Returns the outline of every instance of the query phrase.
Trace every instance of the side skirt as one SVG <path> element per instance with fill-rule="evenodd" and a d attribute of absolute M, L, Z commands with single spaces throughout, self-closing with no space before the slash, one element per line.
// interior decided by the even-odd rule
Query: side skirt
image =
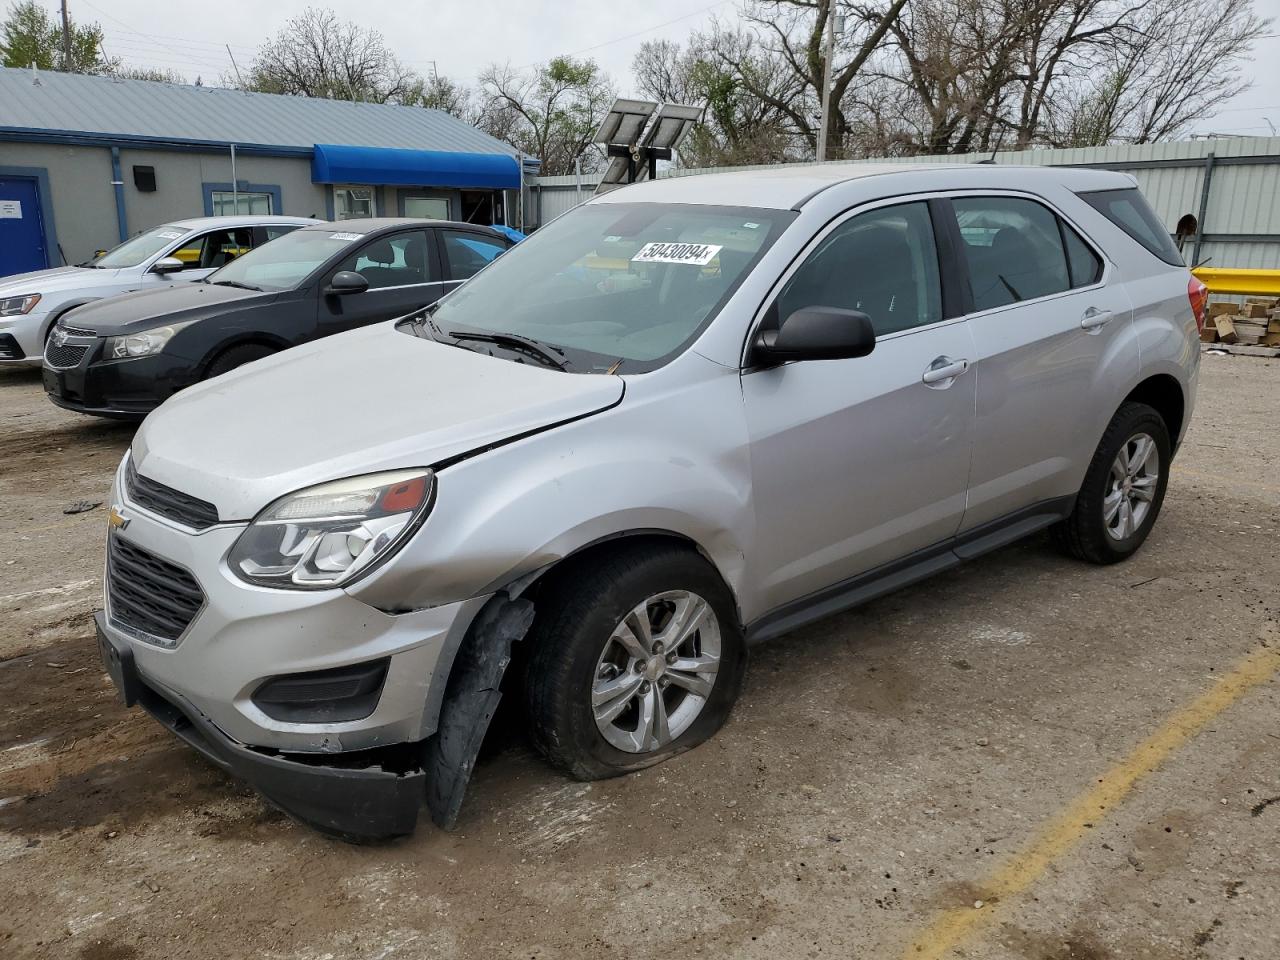
<path fill-rule="evenodd" d="M 1068 496 L 1038 503 L 896 560 L 776 608 L 746 626 L 746 637 L 749 644 L 771 639 L 818 620 L 849 609 L 927 578 L 971 559 L 1022 539 L 1067 517 L 1074 506 L 1075 496 Z"/>

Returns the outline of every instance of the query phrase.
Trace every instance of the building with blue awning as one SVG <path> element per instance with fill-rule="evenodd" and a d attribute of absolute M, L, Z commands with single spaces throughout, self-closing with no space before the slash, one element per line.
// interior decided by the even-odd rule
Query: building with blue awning
<path fill-rule="evenodd" d="M 536 161 L 520 157 L 512 147 L 441 111 L 396 105 L 313 99 L 135 80 L 0 68 L 0 201 L 13 200 L 44 243 L 21 269 L 76 263 L 139 232 L 165 222 L 202 215 L 269 213 L 340 219 L 375 216 L 412 216 L 522 227 L 519 198 L 526 178 L 537 171 Z M 0 262 L 0 274 L 17 271 Z"/>

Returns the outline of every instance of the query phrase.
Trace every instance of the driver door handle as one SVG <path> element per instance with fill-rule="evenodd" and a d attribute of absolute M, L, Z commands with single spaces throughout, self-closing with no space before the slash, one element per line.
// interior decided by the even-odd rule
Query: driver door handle
<path fill-rule="evenodd" d="M 955 359 L 945 356 L 940 356 L 934 360 L 922 375 L 922 382 L 928 385 L 938 384 L 952 380 L 968 370 L 969 363 L 968 359 Z"/>
<path fill-rule="evenodd" d="M 1095 307 L 1091 307 L 1083 314 L 1080 324 L 1081 328 L 1088 330 L 1095 330 L 1100 328 L 1112 320 L 1114 315 L 1112 311 L 1108 310 L 1102 310 Z"/>

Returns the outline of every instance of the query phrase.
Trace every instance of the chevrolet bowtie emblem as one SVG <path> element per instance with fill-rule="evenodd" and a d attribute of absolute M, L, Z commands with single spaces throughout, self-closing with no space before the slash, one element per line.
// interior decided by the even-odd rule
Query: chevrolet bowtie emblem
<path fill-rule="evenodd" d="M 60 347 L 65 345 L 68 340 L 68 335 L 62 328 L 55 328 L 52 338 L 55 345 Z"/>
<path fill-rule="evenodd" d="M 125 529 L 131 521 L 121 513 L 119 508 L 113 505 L 110 510 L 108 517 L 108 523 L 111 528 L 119 530 Z"/>

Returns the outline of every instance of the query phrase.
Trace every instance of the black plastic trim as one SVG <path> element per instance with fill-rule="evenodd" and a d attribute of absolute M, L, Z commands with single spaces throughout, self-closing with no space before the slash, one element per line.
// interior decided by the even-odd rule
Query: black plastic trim
<path fill-rule="evenodd" d="M 259 752 L 230 739 L 181 695 L 163 688 L 138 671 L 130 647 L 114 640 L 104 628 L 104 614 L 95 612 L 95 624 L 106 667 L 127 705 L 139 704 L 160 723 L 217 766 L 251 784 L 265 799 L 317 830 L 350 841 L 380 841 L 413 833 L 425 794 L 425 774 L 421 769 L 397 772 L 379 766 L 343 767 L 300 762 L 282 755 Z"/>
<path fill-rule="evenodd" d="M 1075 496 L 1069 496 L 1041 502 L 992 521 L 935 545 L 927 547 L 772 610 L 746 626 L 745 632 L 749 644 L 768 640 L 823 618 L 849 609 L 958 565 L 963 562 L 1021 539 L 1068 516 L 1074 506 Z"/>
<path fill-rule="evenodd" d="M 971 313 L 973 301 L 966 262 L 963 255 L 962 239 L 951 199 L 947 197 L 935 197 L 928 200 L 929 210 L 933 224 L 941 276 L 943 319 L 951 319 Z"/>
<path fill-rule="evenodd" d="M 252 695 L 251 700 L 263 713 L 275 720 L 294 723 L 328 723 L 361 720 L 371 715 L 378 705 L 390 664 L 390 656 L 379 659 L 322 670 L 272 677 L 262 682 Z"/>

